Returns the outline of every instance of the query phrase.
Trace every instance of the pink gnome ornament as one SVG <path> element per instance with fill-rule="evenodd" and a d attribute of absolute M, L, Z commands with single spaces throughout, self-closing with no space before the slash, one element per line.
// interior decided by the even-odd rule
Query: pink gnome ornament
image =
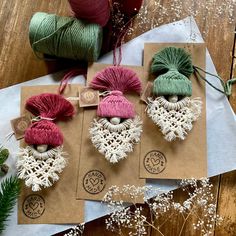
<path fill-rule="evenodd" d="M 105 158 L 112 163 L 116 163 L 120 160 L 125 158 L 129 152 L 133 152 L 133 145 L 139 142 L 142 129 L 142 123 L 138 115 L 135 114 L 134 105 L 124 97 L 124 93 L 131 91 L 141 94 L 141 84 L 140 80 L 134 71 L 120 66 L 111 66 L 96 74 L 91 83 L 90 87 L 97 90 L 103 91 L 105 96 L 101 101 L 98 106 L 97 112 L 98 118 L 95 118 L 89 131 L 92 143 Z"/>
<path fill-rule="evenodd" d="M 61 173 L 66 165 L 66 160 L 63 156 L 63 136 L 58 126 L 53 121 L 64 120 L 72 117 L 74 113 L 74 106 L 62 96 L 57 94 L 44 93 L 36 96 L 33 96 L 26 101 L 26 109 L 36 116 L 32 121 L 34 122 L 29 126 L 25 132 L 25 142 L 29 145 L 25 148 L 21 149 L 20 153 L 19 153 L 17 162 L 18 176 L 21 179 L 25 180 L 26 186 L 31 187 L 33 191 L 39 191 L 43 187 L 45 188 L 50 186 L 59 179 L 58 173 Z"/>

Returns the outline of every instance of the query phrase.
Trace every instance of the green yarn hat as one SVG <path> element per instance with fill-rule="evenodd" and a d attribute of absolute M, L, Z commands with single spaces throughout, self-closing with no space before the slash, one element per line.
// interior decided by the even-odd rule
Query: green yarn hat
<path fill-rule="evenodd" d="M 191 57 L 185 50 L 181 48 L 171 47 L 167 47 L 154 55 L 153 60 L 151 67 L 151 72 L 161 74 L 154 80 L 153 87 L 153 93 L 158 96 L 163 95 L 171 95 L 188 96 L 192 96 L 192 84 L 189 78 L 193 72 L 193 67 Z"/>

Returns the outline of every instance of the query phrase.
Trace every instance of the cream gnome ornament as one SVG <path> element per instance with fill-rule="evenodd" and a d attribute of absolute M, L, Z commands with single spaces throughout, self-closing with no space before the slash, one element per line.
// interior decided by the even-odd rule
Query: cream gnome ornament
<path fill-rule="evenodd" d="M 38 191 L 42 188 L 50 187 L 53 183 L 59 179 L 59 175 L 67 164 L 65 157 L 64 159 L 63 144 L 63 135 L 59 128 L 54 122 L 60 120 L 64 120 L 72 117 L 74 113 L 74 106 L 62 96 L 57 94 L 45 93 L 29 98 L 26 103 L 26 109 L 37 117 L 33 119 L 33 123 L 26 129 L 24 138 L 28 146 L 24 148 L 22 148 L 18 156 L 17 164 L 18 174 L 18 178 L 25 180 L 26 186 L 31 187 L 33 191 Z"/>
<path fill-rule="evenodd" d="M 201 113 L 202 103 L 200 98 L 191 98 L 192 94 L 192 84 L 189 78 L 194 71 L 190 55 L 182 48 L 171 47 L 167 47 L 154 55 L 151 67 L 151 72 L 158 75 L 153 84 L 153 93 L 154 97 L 149 97 L 148 99 L 147 114 L 160 129 L 167 141 L 172 141 L 178 139 L 184 140 L 193 127 L 193 123 L 198 119 Z"/>
<path fill-rule="evenodd" d="M 112 163 L 116 163 L 121 160 L 127 157 L 128 153 L 133 151 L 134 144 L 139 142 L 142 129 L 142 123 L 138 115 L 135 114 L 134 104 L 133 104 L 125 98 L 124 93 L 132 91 L 139 94 L 141 91 L 141 82 L 135 72 L 127 68 L 120 66 L 111 66 L 96 74 L 90 85 L 91 88 L 101 91 L 105 96 L 98 105 L 97 112 L 98 118 L 94 119 L 94 120 L 89 131 L 92 143 L 105 158 Z"/>

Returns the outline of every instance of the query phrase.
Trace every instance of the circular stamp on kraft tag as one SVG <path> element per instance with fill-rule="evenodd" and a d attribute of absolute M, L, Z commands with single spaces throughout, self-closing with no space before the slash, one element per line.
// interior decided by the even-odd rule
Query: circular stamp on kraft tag
<path fill-rule="evenodd" d="M 162 152 L 155 150 L 149 152 L 145 155 L 143 163 L 145 168 L 149 173 L 154 174 L 158 174 L 164 171 L 166 167 L 167 161 L 167 160 L 165 156 Z"/>
<path fill-rule="evenodd" d="M 24 132 L 27 128 L 29 125 L 28 119 L 26 118 L 22 118 L 17 121 L 16 122 L 16 128 L 19 133 L 22 132 Z"/>
<path fill-rule="evenodd" d="M 37 194 L 34 194 L 27 196 L 24 201 L 22 207 L 24 214 L 29 218 L 34 219 L 38 218 L 43 215 L 43 214 L 45 210 L 45 201 L 43 197 Z"/>
<path fill-rule="evenodd" d="M 85 104 L 89 105 L 90 104 L 97 104 L 99 101 L 99 96 L 98 92 L 89 88 L 83 88 L 82 90 L 81 88 L 80 95 L 80 102 L 82 105 Z"/>
<path fill-rule="evenodd" d="M 90 193 L 91 194 L 97 194 L 101 192 L 102 192 L 105 187 L 106 183 L 106 179 L 104 174 L 100 171 L 96 170 L 92 170 L 88 172 L 87 172 L 84 177 L 83 180 L 83 186 L 86 192 Z"/>

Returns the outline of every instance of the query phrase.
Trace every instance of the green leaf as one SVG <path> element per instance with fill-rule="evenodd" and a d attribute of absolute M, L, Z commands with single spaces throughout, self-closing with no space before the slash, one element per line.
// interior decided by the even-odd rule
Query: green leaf
<path fill-rule="evenodd" d="M 2 165 L 7 159 L 9 155 L 9 150 L 7 149 L 0 149 L 0 165 Z"/>
<path fill-rule="evenodd" d="M 0 233 L 5 229 L 6 225 L 7 218 L 9 217 L 12 212 L 14 206 L 19 195 L 20 191 L 20 183 L 17 177 L 11 177 L 2 181 L 1 185 L 0 194 Z"/>

